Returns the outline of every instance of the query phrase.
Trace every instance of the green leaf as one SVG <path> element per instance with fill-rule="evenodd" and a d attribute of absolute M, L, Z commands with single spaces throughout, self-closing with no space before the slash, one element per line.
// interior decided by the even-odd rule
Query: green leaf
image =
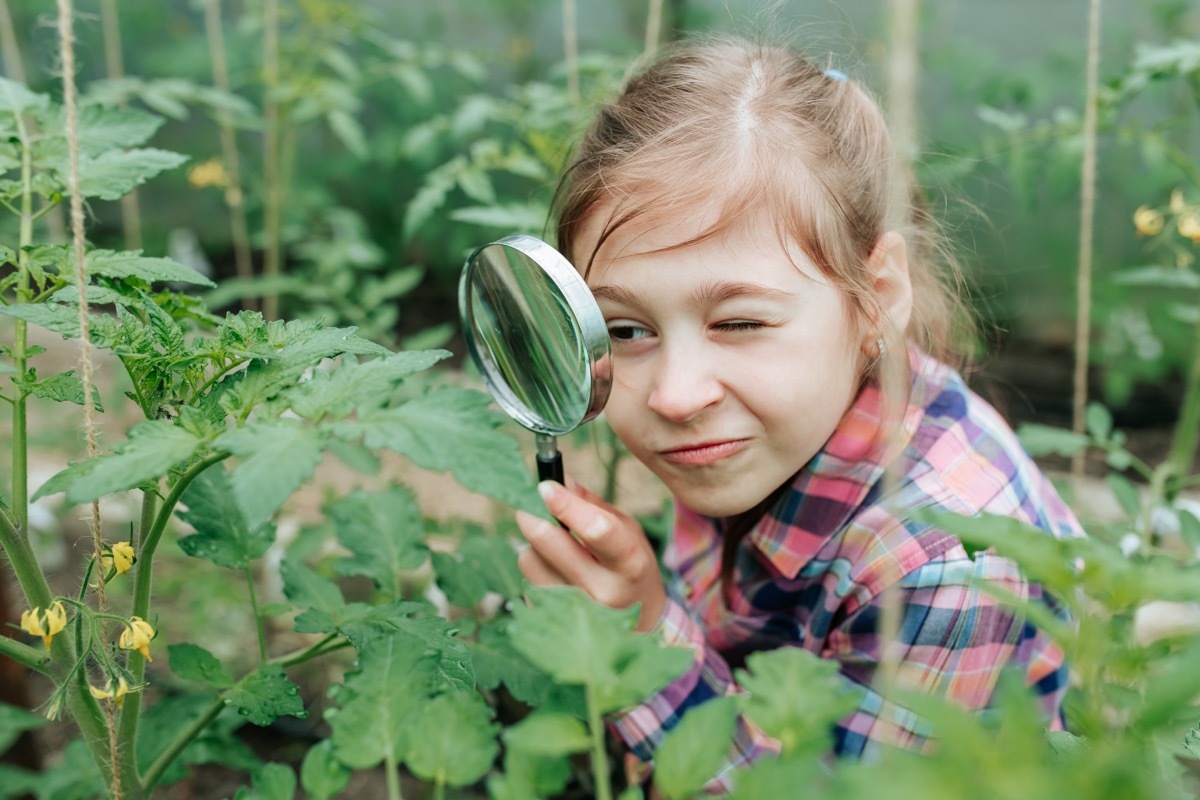
<path fill-rule="evenodd" d="M 293 768 L 287 765 L 276 763 L 267 763 L 254 772 L 252 779 L 252 789 L 239 788 L 234 796 L 234 800 L 294 800 L 296 791 L 296 778 Z"/>
<path fill-rule="evenodd" d="M 815 758 L 777 759 L 763 758 L 746 769 L 742 769 L 737 772 L 733 790 L 729 796 L 730 800 L 761 800 L 765 798 L 777 798 L 792 797 L 796 795 L 797 787 L 804 787 L 816 784 L 823 769 L 821 761 Z"/>
<path fill-rule="evenodd" d="M 435 697 L 419 708 L 412 723 L 405 761 L 410 770 L 419 777 L 437 784 L 459 787 L 474 783 L 489 770 L 499 750 L 496 740 L 497 726 L 490 722 L 491 710 L 476 692 L 452 692 Z"/>
<path fill-rule="evenodd" d="M 1054 454 L 1069 457 L 1089 446 L 1089 437 L 1067 430 L 1034 423 L 1025 423 L 1020 426 L 1017 433 L 1022 444 L 1031 455 L 1038 456 Z"/>
<path fill-rule="evenodd" d="M 306 427 L 294 420 L 276 419 L 251 424 L 227 431 L 216 439 L 215 446 L 226 449 L 243 460 L 232 470 L 233 496 L 245 517 L 246 525 L 253 530 L 266 522 L 303 483 L 312 477 L 316 466 L 321 460 L 325 436 L 321 431 Z"/>
<path fill-rule="evenodd" d="M 83 406 L 84 394 L 82 380 L 74 375 L 75 371 L 71 370 L 27 385 L 28 390 L 33 396 L 58 402 L 69 402 Z M 93 404 L 97 411 L 104 412 L 101 404 L 98 390 L 94 384 L 92 388 Z"/>
<path fill-rule="evenodd" d="M 87 103 L 79 106 L 77 113 L 77 133 L 81 156 L 96 157 L 107 151 L 139 146 L 149 140 L 164 122 L 162 117 L 137 108 Z M 50 112 L 41 114 L 44 130 L 60 132 L 66 130 L 65 115 L 61 107 L 56 106 Z M 45 149 L 39 150 L 38 156 L 47 159 L 56 157 L 65 159 L 67 155 L 66 140 L 58 135 L 47 141 Z"/>
<path fill-rule="evenodd" d="M 716 776 L 729 757 L 737 716 L 737 701 L 732 697 L 721 697 L 706 702 L 687 711 L 680 722 L 666 737 L 655 753 L 655 784 L 669 800 L 683 800 L 701 792 L 707 782 Z"/>
<path fill-rule="evenodd" d="M 26 88 L 23 84 L 4 78 L 0 78 L 0 112 L 6 112 L 12 114 L 22 114 L 29 110 L 46 107 L 50 103 L 47 95 L 35 93 Z"/>
<path fill-rule="evenodd" d="M 1086 429 L 1097 441 L 1107 441 L 1112 433 L 1113 419 L 1110 411 L 1100 403 L 1094 402 L 1087 405 L 1085 416 Z"/>
<path fill-rule="evenodd" d="M 91 250 L 86 257 L 86 270 L 89 275 L 120 279 L 135 278 L 151 283 L 160 282 L 182 283 L 198 286 L 213 287 L 217 284 L 192 268 L 168 258 L 142 256 L 140 251 L 127 251 Z"/>
<path fill-rule="evenodd" d="M 176 153 L 151 148 L 124 150 L 110 150 L 95 158 L 83 155 L 79 156 L 80 194 L 84 197 L 94 197 L 105 200 L 117 200 L 141 184 L 165 170 L 175 168 L 187 161 L 187 157 Z M 61 164 L 56 171 L 65 185 L 68 172 L 65 164 Z"/>
<path fill-rule="evenodd" d="M 461 484 L 468 489 L 486 494 L 510 505 L 544 517 L 547 513 L 529 469 L 524 465 L 517 441 L 495 429 L 504 419 L 488 408 L 490 401 L 487 395 L 473 390 L 441 389 L 410 401 L 399 407 L 366 413 L 356 420 L 334 424 L 335 433 L 347 439 L 357 439 L 361 434 L 369 449 L 385 448 L 400 453 L 422 468 L 437 471 L 450 470 Z"/>
<path fill-rule="evenodd" d="M 483 598 L 487 591 L 487 586 L 479 573 L 449 553 L 434 551 L 431 556 L 438 586 L 442 589 L 451 604 L 460 608 L 469 609 L 474 608 Z"/>
<path fill-rule="evenodd" d="M 548 673 L 556 682 L 590 687 L 601 712 L 607 713 L 642 701 L 683 673 L 693 660 L 691 651 L 685 648 L 661 646 L 653 637 L 631 632 L 638 616 L 636 608 L 619 611 L 598 604 L 579 589 L 572 587 L 543 587 L 529 590 L 530 606 L 515 606 L 508 632 L 513 645 L 536 666 Z"/>
<path fill-rule="evenodd" d="M 469 168 L 463 170 L 458 176 L 459 187 L 475 202 L 483 204 L 490 204 L 496 201 L 495 191 L 485 171 L 477 168 Z"/>
<path fill-rule="evenodd" d="M 265 524 L 252 529 L 247 525 L 245 517 L 234 498 L 228 471 L 218 463 L 204 471 L 191 482 L 181 500 L 189 509 L 178 513 L 179 518 L 196 528 L 196 533 L 179 539 L 179 546 L 189 556 L 207 559 L 218 565 L 234 569 L 243 569 L 254 559 L 261 557 L 273 543 L 275 532 L 273 526 Z"/>
<path fill-rule="evenodd" d="M 560 756 L 588 750 L 590 746 L 590 738 L 583 722 L 569 714 L 540 710 L 531 714 L 516 724 L 506 729 L 503 736 L 507 748 L 539 756 Z"/>
<path fill-rule="evenodd" d="M 506 231 L 529 232 L 540 232 L 544 227 L 549 210 L 543 205 L 532 203 L 524 204 L 518 203 L 495 205 L 471 206 L 457 209 L 449 213 L 449 217 L 453 220 Z"/>
<path fill-rule="evenodd" d="M 189 643 L 181 643 L 168 645 L 170 669 L 180 678 L 205 684 L 220 689 L 230 688 L 234 682 L 220 661 L 209 651 L 197 645 Z"/>
<path fill-rule="evenodd" d="M 368 155 L 367 139 L 359 122 L 347 112 L 336 108 L 327 115 L 327 120 L 331 130 L 347 150 L 360 159 L 365 159 Z"/>
<path fill-rule="evenodd" d="M 280 716 L 289 715 L 301 718 L 308 717 L 298 692 L 299 688 L 285 677 L 282 666 L 263 664 L 226 693 L 226 703 L 236 708 L 238 713 L 255 725 L 267 726 Z"/>
<path fill-rule="evenodd" d="M 1180 525 L 1180 531 L 1181 537 L 1190 549 L 1192 553 L 1200 553 L 1200 519 L 1191 510 L 1179 510 L 1178 514 Z"/>
<path fill-rule="evenodd" d="M 398 637 L 384 637 L 373 640 L 360 654 L 358 670 L 347 677 L 342 705 L 334 714 L 327 712 L 326 716 L 332 729 L 331 738 L 337 759 L 353 769 L 370 769 L 388 757 L 401 760 L 407 747 L 413 716 L 433 690 L 434 661 L 423 650 L 414 648 Z"/>
<path fill-rule="evenodd" d="M 315 800 L 329 800 L 342 792 L 348 784 L 351 776 L 351 771 L 334 757 L 332 739 L 323 739 L 308 750 L 302 762 L 300 776 L 301 784 L 305 791 Z"/>
<path fill-rule="evenodd" d="M 362 363 L 342 365 L 330 372 L 318 372 L 309 380 L 286 392 L 287 400 L 293 412 L 304 418 L 314 420 L 327 416 L 344 418 L 360 407 L 377 407 L 385 403 L 392 391 L 403 379 L 419 371 L 427 369 L 450 354 L 443 350 L 419 352 L 404 352 Z"/>
<path fill-rule="evenodd" d="M 78 312 L 76 308 L 62 304 L 48 302 L 44 303 L 0 306 L 0 314 L 16 318 L 61 334 L 66 338 L 78 338 L 80 330 Z"/>
<path fill-rule="evenodd" d="M 531 663 L 512 643 L 508 635 L 509 618 L 503 617 L 482 626 L 476 641 L 469 643 L 478 686 L 486 690 L 493 690 L 503 683 L 514 697 L 520 701 L 532 706 L 542 705 L 548 696 L 549 680 L 546 674 Z"/>
<path fill-rule="evenodd" d="M 470 535 L 463 540 L 455 552 L 456 557 L 465 565 L 479 574 L 488 590 L 499 594 L 506 599 L 520 598 L 524 590 L 525 583 L 519 567 L 517 550 L 510 541 L 500 536 Z"/>
<path fill-rule="evenodd" d="M 343 595 L 335 583 L 321 576 L 303 564 L 289 558 L 282 562 L 280 569 L 284 585 L 284 593 L 291 602 L 298 607 L 308 609 L 318 614 L 321 621 L 328 620 L 324 627 L 318 626 L 300 632 L 327 632 L 335 626 L 334 615 L 341 611 L 346 605 Z M 301 619 L 297 618 L 297 625 L 299 628 Z"/>
<path fill-rule="evenodd" d="M 0 755 L 5 752 L 11 747 L 24 731 L 40 728 L 48 722 L 45 718 L 15 706 L 0 703 Z M 0 93 L 4 88 L 0 86 Z"/>
<path fill-rule="evenodd" d="M 801 648 L 785 647 L 770 651 L 758 651 L 747 657 L 747 670 L 737 670 L 736 683 L 750 695 L 740 699 L 743 712 L 766 732 L 781 742 L 783 756 L 819 755 L 831 747 L 831 730 L 833 725 L 853 710 L 859 702 L 858 696 L 838 673 L 838 664 L 833 660 L 821 658 Z"/>
<path fill-rule="evenodd" d="M 73 464 L 47 481 L 37 492 L 34 499 L 65 490 L 67 503 L 74 505 L 87 502 L 115 492 L 127 490 L 166 475 L 168 471 L 189 461 L 206 443 L 200 438 L 167 420 L 155 420 L 140 423 L 129 430 L 129 438 L 117 446 L 117 453 Z"/>
<path fill-rule="evenodd" d="M 394 600 L 401 597 L 401 577 L 403 573 L 420 567 L 427 560 L 428 550 L 424 543 L 424 521 L 411 490 L 395 484 L 385 491 L 369 493 L 359 490 L 326 506 L 325 511 L 334 528 L 337 540 L 353 554 L 337 562 L 334 568 L 342 575 L 361 575 L 371 578 L 378 587 Z"/>
<path fill-rule="evenodd" d="M 1118 503 L 1128 518 L 1135 520 L 1139 518 L 1141 511 L 1141 497 L 1138 488 L 1128 479 L 1117 473 L 1109 473 L 1105 478 Z"/>

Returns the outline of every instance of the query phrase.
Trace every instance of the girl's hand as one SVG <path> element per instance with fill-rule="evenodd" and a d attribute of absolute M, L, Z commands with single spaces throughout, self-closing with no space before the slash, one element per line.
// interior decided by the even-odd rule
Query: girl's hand
<path fill-rule="evenodd" d="M 657 623 L 665 606 L 665 592 L 654 552 L 640 525 L 633 517 L 618 510 L 582 487 L 575 486 L 570 490 L 555 482 L 543 481 L 538 488 L 549 509 L 569 530 L 524 512 L 517 511 L 516 522 L 531 546 L 519 555 L 519 565 L 524 576 L 535 585 L 567 584 L 580 588 L 601 604 L 621 610 L 641 602 L 637 631 L 648 631 Z"/>

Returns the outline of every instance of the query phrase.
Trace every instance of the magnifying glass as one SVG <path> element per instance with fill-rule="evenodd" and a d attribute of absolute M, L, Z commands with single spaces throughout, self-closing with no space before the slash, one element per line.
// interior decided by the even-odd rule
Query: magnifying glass
<path fill-rule="evenodd" d="M 507 414 L 536 435 L 538 479 L 563 482 L 563 465 L 555 439 L 598 415 L 607 401 L 611 384 L 611 348 L 602 314 L 585 282 L 567 259 L 547 243 L 529 235 L 512 235 L 478 248 L 466 261 L 459 284 L 459 308 L 468 350 L 493 397 Z"/>

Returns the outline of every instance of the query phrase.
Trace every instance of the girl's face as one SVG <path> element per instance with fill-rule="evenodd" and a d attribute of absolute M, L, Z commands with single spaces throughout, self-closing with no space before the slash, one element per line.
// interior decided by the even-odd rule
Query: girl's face
<path fill-rule="evenodd" d="M 619 228 L 598 253 L 587 280 L 604 314 L 613 345 L 614 381 L 605 415 L 621 440 L 687 507 L 710 516 L 730 516 L 750 509 L 802 468 L 825 444 L 857 393 L 863 347 L 844 297 L 797 247 L 786 251 L 764 213 L 718 236 L 678 249 L 664 250 L 705 230 L 709 221 L 700 213 L 664 222 L 641 221 Z M 576 254 L 590 254 L 609 210 L 603 206 L 584 224 Z"/>

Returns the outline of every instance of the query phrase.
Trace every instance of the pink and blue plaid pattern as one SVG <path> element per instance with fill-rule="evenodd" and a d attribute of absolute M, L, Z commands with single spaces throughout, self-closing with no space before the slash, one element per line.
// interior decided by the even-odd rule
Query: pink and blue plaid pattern
<path fill-rule="evenodd" d="M 841 675 L 863 691 L 861 705 L 832 731 L 835 753 L 869 759 L 881 745 L 924 750 L 931 742 L 919 717 L 872 688 L 883 645 L 900 649 L 897 683 L 942 695 L 974 710 L 987 708 L 1002 668 L 1017 667 L 1040 699 L 1048 726 L 1062 728 L 1061 703 L 1068 679 L 1061 650 L 1041 632 L 977 587 L 980 578 L 1017 596 L 1046 602 L 1057 615 L 1063 613 L 1038 585 L 1025 580 L 1012 562 L 990 553 L 968 553 L 956 537 L 910 518 L 914 508 L 938 508 L 969 515 L 983 513 L 1009 515 L 1061 537 L 1084 535 L 1078 522 L 993 408 L 967 388 L 957 373 L 923 354 L 911 352 L 913 389 L 888 458 L 879 444 L 883 410 L 879 390 L 866 386 L 821 452 L 796 476 L 790 489 L 744 539 L 738 557 L 730 607 L 725 606 L 719 579 L 723 520 L 705 517 L 677 504 L 675 527 L 663 560 L 674 581 L 658 631 L 667 642 L 692 646 L 696 654 L 692 669 L 645 703 L 611 720 L 638 760 L 650 761 L 659 742 L 688 708 L 711 698 L 738 692 L 731 675 L 752 651 L 793 645 L 839 662 Z M 777 749 L 776 743 L 742 719 L 728 765 L 714 788 L 727 787 L 730 768 Z M 878 625 L 884 603 L 900 603 L 898 642 L 882 643 Z"/>

